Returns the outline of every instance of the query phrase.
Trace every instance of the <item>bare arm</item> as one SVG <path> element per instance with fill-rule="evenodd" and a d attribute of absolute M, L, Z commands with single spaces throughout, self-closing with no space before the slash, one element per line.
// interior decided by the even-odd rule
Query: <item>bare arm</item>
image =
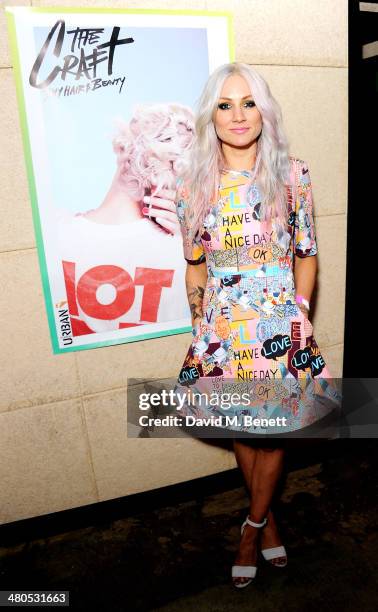
<path fill-rule="evenodd" d="M 300 257 L 295 254 L 294 267 L 294 278 L 296 293 L 303 296 L 305 298 L 310 302 L 312 293 L 315 285 L 317 269 L 317 256 Z M 298 305 L 307 317 L 307 309 L 302 305 Z"/>
<path fill-rule="evenodd" d="M 204 293 L 207 281 L 207 269 L 206 262 L 197 265 L 187 264 L 185 281 L 186 279 L 186 285 L 187 295 L 191 313 L 192 321 L 192 327 L 195 328 L 200 322 L 203 316 L 202 306 Z"/>
<path fill-rule="evenodd" d="M 315 226 L 313 211 L 313 200 L 311 179 L 307 163 L 302 160 L 296 160 L 297 194 L 295 212 L 295 217 L 294 240 L 295 244 L 294 273 L 294 280 L 296 293 L 302 296 L 310 302 L 312 293 L 316 282 L 317 266 L 317 248 Z M 298 305 L 307 318 L 308 312 L 303 304 Z"/>

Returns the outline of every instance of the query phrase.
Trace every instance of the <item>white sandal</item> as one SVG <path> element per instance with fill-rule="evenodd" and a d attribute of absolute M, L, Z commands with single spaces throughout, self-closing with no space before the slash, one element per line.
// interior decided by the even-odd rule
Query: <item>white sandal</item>
<path fill-rule="evenodd" d="M 234 586 L 237 588 L 243 588 L 249 585 L 252 581 L 256 574 L 257 568 L 256 566 L 242 565 L 232 565 L 232 578 L 243 577 L 251 579 L 238 584 L 233 581 Z M 243 531 L 247 523 L 252 526 L 258 528 L 265 526 L 267 519 L 265 517 L 261 523 L 256 523 L 250 520 L 248 515 L 241 527 L 241 534 L 243 534 Z"/>
<path fill-rule="evenodd" d="M 286 550 L 284 546 L 277 546 L 279 547 L 274 547 L 266 549 L 261 550 L 261 552 L 265 560 L 270 561 L 273 559 L 281 557 L 285 557 L 287 558 L 287 555 Z M 286 562 L 282 563 L 275 563 L 271 565 L 273 565 L 277 567 L 285 567 L 287 564 L 287 560 L 286 558 Z"/>
<path fill-rule="evenodd" d="M 262 549 L 261 552 L 265 560 L 269 561 L 269 562 L 274 559 L 281 557 L 286 557 L 286 561 L 283 563 L 271 563 L 271 565 L 273 565 L 277 567 L 286 567 L 287 563 L 287 553 L 285 548 L 282 544 L 281 546 L 273 547 L 265 549 Z"/>

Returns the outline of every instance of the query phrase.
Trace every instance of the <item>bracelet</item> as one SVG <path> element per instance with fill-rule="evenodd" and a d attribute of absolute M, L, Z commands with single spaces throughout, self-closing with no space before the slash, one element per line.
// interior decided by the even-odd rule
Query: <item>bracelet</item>
<path fill-rule="evenodd" d="M 309 312 L 310 308 L 310 305 L 308 300 L 301 295 L 296 295 L 296 303 L 304 306 Z"/>

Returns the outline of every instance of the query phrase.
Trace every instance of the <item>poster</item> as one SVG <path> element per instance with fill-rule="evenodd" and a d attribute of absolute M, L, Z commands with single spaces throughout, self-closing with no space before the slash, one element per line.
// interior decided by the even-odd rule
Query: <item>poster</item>
<path fill-rule="evenodd" d="M 78 9 L 8 7 L 7 12 L 25 156 L 44 296 L 54 354 L 80 350 L 186 332 L 192 328 L 185 288 L 185 266 L 180 229 L 173 205 L 172 192 L 187 162 L 194 131 L 194 108 L 207 78 L 216 67 L 233 59 L 230 14 L 193 11 Z"/>

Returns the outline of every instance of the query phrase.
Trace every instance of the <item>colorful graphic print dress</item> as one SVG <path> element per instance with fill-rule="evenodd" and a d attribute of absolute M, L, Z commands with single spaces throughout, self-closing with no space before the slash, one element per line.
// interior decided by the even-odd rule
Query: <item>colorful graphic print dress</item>
<path fill-rule="evenodd" d="M 285 246 L 280 243 L 271 221 L 263 225 L 258 218 L 261 201 L 259 190 L 250 171 L 228 171 L 222 174 L 216 203 L 205 218 L 201 235 L 191 242 L 188 237 L 186 214 L 188 193 L 185 184 L 180 184 L 177 191 L 176 206 L 182 232 L 185 260 L 192 265 L 206 262 L 208 277 L 203 299 L 203 318 L 193 331 L 193 338 L 174 389 L 183 393 L 190 391 L 206 395 L 210 401 L 184 404 L 181 414 L 200 418 L 247 415 L 269 419 L 270 425 L 243 425 L 244 419 L 237 424 L 220 426 L 256 434 L 278 434 L 301 429 L 321 419 L 338 407 L 341 398 L 313 335 L 313 326 L 296 304 L 293 269 L 294 253 L 301 258 L 317 254 L 311 183 L 307 163 L 290 157 L 291 167 L 290 182 L 287 186 L 288 222 Z M 245 397 L 245 391 L 250 399 L 247 406 L 244 402 L 224 406 L 220 401 L 211 402 L 214 397 Z M 285 417 L 285 426 L 272 424 L 277 416 Z"/>

